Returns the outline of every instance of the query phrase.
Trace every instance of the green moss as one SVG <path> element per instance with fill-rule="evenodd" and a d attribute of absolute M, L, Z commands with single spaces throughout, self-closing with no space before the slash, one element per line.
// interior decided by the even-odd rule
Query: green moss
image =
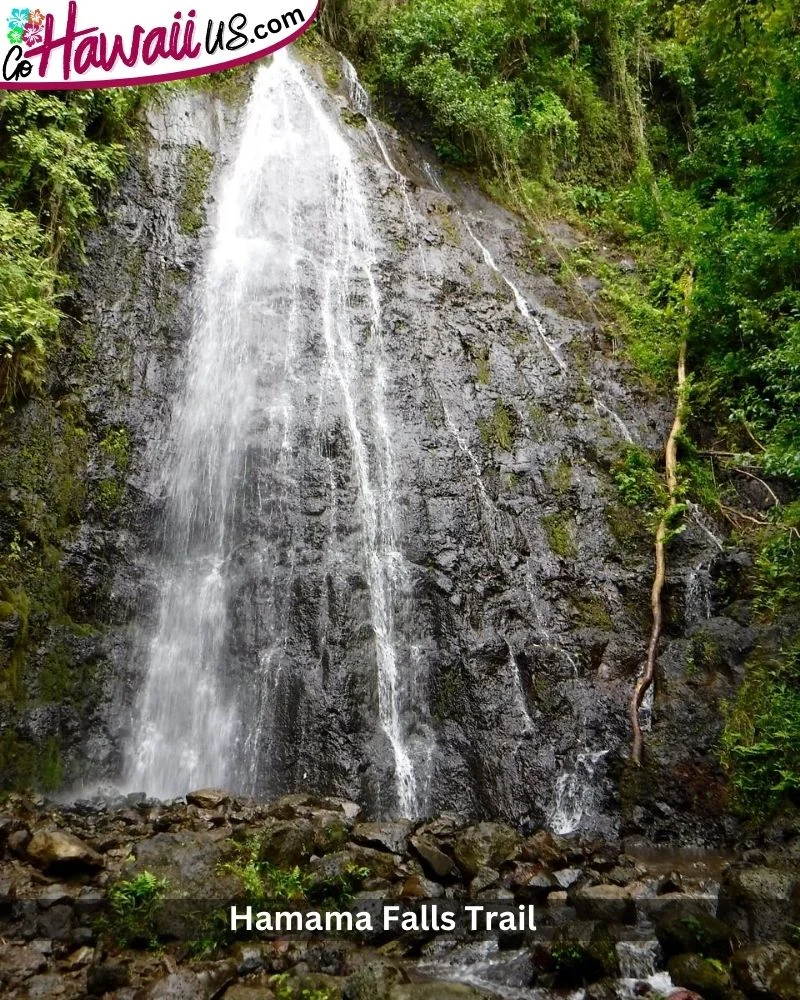
<path fill-rule="evenodd" d="M 179 230 L 186 235 L 194 234 L 206 223 L 206 210 L 205 205 L 209 183 L 214 164 L 214 158 L 211 152 L 198 144 L 187 149 L 183 167 L 183 190 L 178 215 Z"/>
<path fill-rule="evenodd" d="M 518 420 L 515 411 L 501 400 L 497 400 L 491 416 L 488 420 L 479 420 L 478 427 L 483 444 L 488 448 L 509 452 L 513 449 L 517 431 Z"/>
<path fill-rule="evenodd" d="M 123 485 L 113 479 L 108 478 L 101 481 L 98 488 L 99 501 L 104 510 L 109 511 L 116 509 L 119 505 L 122 499 L 124 491 Z"/>
<path fill-rule="evenodd" d="M 610 532 L 618 544 L 622 553 L 632 557 L 641 556 L 648 552 L 653 543 L 653 537 L 644 517 L 640 511 L 620 503 L 612 503 L 607 506 L 604 513 L 606 522 Z"/>
<path fill-rule="evenodd" d="M 116 470 L 122 474 L 127 470 L 130 460 L 131 441 L 129 433 L 126 428 L 109 429 L 99 443 L 101 451 L 112 459 Z"/>
<path fill-rule="evenodd" d="M 589 595 L 585 596 L 573 595 L 570 600 L 575 610 L 575 620 L 578 625 L 597 628 L 607 631 L 613 631 L 613 621 L 602 599 L 596 595 Z"/>
<path fill-rule="evenodd" d="M 576 539 L 576 527 L 574 517 L 570 511 L 560 511 L 542 518 L 542 522 L 551 551 L 562 558 L 575 558 L 578 554 Z"/>
<path fill-rule="evenodd" d="M 304 60 L 321 66 L 326 84 L 332 90 L 337 90 L 342 81 L 340 65 L 341 55 L 323 37 L 316 24 L 299 38 L 293 45 L 293 50 L 299 53 Z"/>
<path fill-rule="evenodd" d="M 550 424 L 548 412 L 541 406 L 535 403 L 531 403 L 528 408 L 528 416 L 530 423 L 532 435 L 536 441 L 544 441 L 548 438 Z"/>
<path fill-rule="evenodd" d="M 723 662 L 722 652 L 718 641 L 706 632 L 701 631 L 692 636 L 685 666 L 686 672 L 688 676 L 703 672 L 710 672 L 719 669 Z"/>
<path fill-rule="evenodd" d="M 225 70 L 188 79 L 172 85 L 210 93 L 217 97 L 225 103 L 235 107 L 244 104 L 250 93 L 254 68 L 254 64 L 248 64 L 243 66 Z"/>
<path fill-rule="evenodd" d="M 433 212 L 441 228 L 444 235 L 445 241 L 450 246 L 457 247 L 461 245 L 461 238 L 459 232 L 454 223 L 452 213 L 447 206 L 437 205 L 433 208 Z"/>
<path fill-rule="evenodd" d="M 546 475 L 546 480 L 556 494 L 560 496 L 566 493 L 572 485 L 573 479 L 573 471 L 572 466 L 568 460 L 562 458 L 553 470 Z"/>
<path fill-rule="evenodd" d="M 354 112 L 348 108 L 341 108 L 341 116 L 344 122 L 350 127 L 362 130 L 366 127 L 366 119 L 364 115 L 358 112 Z"/>
<path fill-rule="evenodd" d="M 63 767 L 58 739 L 52 737 L 39 744 L 20 739 L 17 735 L 10 731 L 5 731 L 0 738 L 0 774 L 4 775 L 7 786 L 19 789 L 52 792 L 58 790 L 63 780 Z"/>

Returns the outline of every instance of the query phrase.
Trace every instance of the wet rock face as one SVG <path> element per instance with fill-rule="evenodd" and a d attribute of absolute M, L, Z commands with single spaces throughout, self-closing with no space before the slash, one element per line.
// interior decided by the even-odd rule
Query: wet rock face
<path fill-rule="evenodd" d="M 22 404 L 3 423 L 0 477 L 0 538 L 14 538 L 10 516 L 19 511 L 42 511 L 47 524 L 56 524 L 42 556 L 35 545 L 26 557 L 41 568 L 24 595 L 29 605 L 23 629 L 19 613 L 6 614 L 0 601 L 0 670 L 7 672 L 11 655 L 17 655 L 18 687 L 12 698 L 6 685 L 0 698 L 0 727 L 4 750 L 0 755 L 0 786 L 84 787 L 119 773 L 120 742 L 131 699 L 130 667 L 135 657 L 128 623 L 152 603 L 155 576 L 145 568 L 159 529 L 160 497 L 151 493 L 142 474 L 148 450 L 161 436 L 180 374 L 180 361 L 191 327 L 192 287 L 206 243 L 207 229 L 186 231 L 179 218 L 186 194 L 186 169 L 193 150 L 206 149 L 221 167 L 227 136 L 233 133 L 237 111 L 204 92 L 185 89 L 150 104 L 143 138 L 104 213 L 104 221 L 85 233 L 87 263 L 78 270 L 74 289 L 59 302 L 66 315 L 41 395 Z"/>
<path fill-rule="evenodd" d="M 519 997 L 558 997 L 567 989 L 584 988 L 592 1000 L 610 1000 L 652 991 L 650 983 L 632 984 L 667 968 L 677 990 L 711 1000 L 796 1000 L 800 954 L 790 943 L 792 923 L 774 929 L 773 941 L 758 943 L 714 913 L 724 910 L 712 891 L 724 868 L 758 873 L 757 884 L 747 888 L 751 905 L 769 909 L 768 876 L 797 875 L 797 854 L 792 844 L 749 867 L 738 849 L 724 858 L 713 852 L 676 853 L 641 840 L 637 848 L 585 837 L 555 837 L 540 830 L 527 839 L 503 824 L 468 824 L 445 815 L 425 823 L 357 824 L 360 806 L 338 799 L 293 795 L 269 805 L 231 795 L 192 794 L 185 800 L 163 803 L 131 795 L 114 809 L 88 800 L 68 807 L 11 796 L 0 813 L 0 992 L 10 1000 L 51 997 L 182 998 L 245 1000 L 285 995 L 364 1000 L 496 996 L 499 987 Z M 385 904 L 419 916 L 416 929 L 377 925 L 363 934 L 309 935 L 222 933 L 228 908 L 252 902 L 257 878 L 268 878 L 261 892 L 289 885 L 301 905 L 381 913 Z M 433 906 L 457 910 L 464 904 L 504 904 L 513 914 L 535 902 L 536 929 L 501 929 L 476 937 L 462 931 L 444 934 L 420 916 Z M 313 853 L 296 864 L 258 866 L 265 850 L 274 850 L 278 829 L 288 844 L 304 842 L 337 815 L 346 824 L 344 839 L 330 844 L 318 837 Z M 45 834 L 101 863 L 42 870 L 39 853 L 29 851 Z M 157 893 L 127 908 L 119 896 L 145 877 L 156 880 Z M 440 879 L 427 873 L 430 864 L 412 845 L 423 838 L 450 867 Z M 665 868 L 680 891 L 663 892 Z M 653 923 L 659 940 L 642 940 L 642 930 Z M 291 909 L 291 898 L 279 898 L 276 909 Z M 257 909 L 273 905 L 263 897 Z"/>
<path fill-rule="evenodd" d="M 361 395 L 354 402 L 367 413 L 380 365 L 392 463 L 399 573 L 393 586 L 395 651 L 406 706 L 403 726 L 418 777 L 420 815 L 452 810 L 463 815 L 565 831 L 584 829 L 636 832 L 702 841 L 727 834 L 714 753 L 719 724 L 717 703 L 731 694 L 755 631 L 725 618 L 719 546 L 694 519 L 674 544 L 670 565 L 672 621 L 663 646 L 645 795 L 617 780 L 627 745 L 627 699 L 645 650 L 651 553 L 613 491 L 609 469 L 629 436 L 645 448 L 660 449 L 671 419 L 669 406 L 634 387 L 595 324 L 576 313 L 553 276 L 530 261 L 530 247 L 517 221 L 472 188 L 425 171 L 421 153 L 377 125 L 408 185 L 385 163 L 371 131 L 353 128 L 340 117 L 344 101 L 312 81 L 317 96 L 353 151 L 375 242 L 374 280 L 380 300 L 380 350 L 376 349 L 367 283 L 349 303 Z M 105 226 L 89 236 L 89 263 L 74 305 L 76 321 L 96 331 L 91 367 L 66 359 L 60 380 L 83 400 L 90 425 L 128 429 L 131 459 L 113 510 L 95 504 L 66 543 L 65 557 L 82 583 L 75 600 L 103 634 L 70 640 L 69 666 L 84 670 L 91 696 L 79 705 L 48 704 L 8 723 L 34 741 L 61 740 L 67 781 L 95 782 L 118 776 L 163 581 L 159 542 L 164 498 L 152 492 L 153 470 L 181 381 L 209 231 L 181 231 L 186 159 L 198 144 L 215 153 L 219 167 L 233 155 L 232 114 L 205 96 L 180 94 L 150 116 L 151 137 L 124 179 Z M 240 699 L 241 739 L 249 760 L 230 762 L 241 787 L 265 797 L 306 788 L 359 801 L 369 819 L 397 814 L 392 747 L 378 722 L 377 654 L 363 541 L 363 509 L 353 441 L 341 398 L 320 409 L 311 393 L 296 409 L 290 449 L 266 419 L 251 429 L 235 548 L 231 552 L 227 683 Z M 304 330 L 295 364 L 319 373 L 324 358 L 318 298 L 309 293 L 295 302 Z M 428 877 L 447 879 L 451 862 L 419 831 L 410 842 Z M 357 837 L 365 848 L 406 850 L 402 829 L 374 829 Z M 375 420 L 363 424 L 368 461 L 377 467 L 383 446 Z M 304 208 L 302 224 L 312 246 L 324 221 L 313 204 Z M 294 845 L 269 847 L 272 858 L 304 857 L 306 826 Z M 504 860 L 480 849 L 472 870 L 495 869 Z M 85 474 L 101 483 L 109 471 L 97 465 Z M 9 642 L 16 625 L 6 620 L 0 642 Z M 349 836 L 351 817 L 342 817 L 339 832 Z M 264 394 L 276 388 L 266 367 Z M 504 275 L 525 300 L 528 318 Z M 214 805 L 207 791 L 195 806 Z"/>

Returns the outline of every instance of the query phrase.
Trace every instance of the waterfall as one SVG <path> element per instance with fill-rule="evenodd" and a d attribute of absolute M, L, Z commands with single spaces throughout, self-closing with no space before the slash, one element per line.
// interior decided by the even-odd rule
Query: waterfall
<path fill-rule="evenodd" d="M 300 549 L 300 484 L 317 472 L 329 493 L 319 506 L 330 517 L 326 559 L 331 572 L 353 556 L 366 582 L 375 661 L 379 726 L 391 753 L 396 811 L 417 816 L 430 745 L 421 746 L 424 712 L 410 706 L 418 690 L 414 656 L 398 640 L 395 618 L 409 590 L 397 519 L 391 421 L 386 406 L 389 385 L 382 345 L 382 314 L 372 233 L 361 178 L 346 139 L 298 64 L 284 51 L 257 72 L 233 167 L 222 181 L 212 245 L 205 267 L 188 354 L 183 388 L 175 405 L 166 445 L 153 461 L 155 488 L 166 498 L 157 619 L 149 632 L 143 624 L 144 676 L 128 744 L 126 785 L 161 797 L 180 794 L 200 785 L 223 784 L 248 791 L 271 786 L 265 775 L 281 750 L 276 733 L 279 706 L 289 684 L 302 684 L 301 665 L 287 655 L 295 569 L 309 553 Z M 343 477 L 352 481 L 357 553 L 344 552 L 336 520 L 344 502 L 338 495 Z M 238 635 L 239 623 L 254 592 L 264 596 L 254 633 L 254 650 Z M 324 441 L 340 425 L 346 438 L 348 465 L 336 475 Z"/>
<path fill-rule="evenodd" d="M 566 835 L 578 831 L 585 816 L 590 815 L 594 807 L 597 790 L 597 765 L 609 751 L 605 749 L 598 751 L 584 751 L 577 754 L 573 767 L 562 772 L 556 780 L 554 803 L 548 824 L 555 834 Z"/>

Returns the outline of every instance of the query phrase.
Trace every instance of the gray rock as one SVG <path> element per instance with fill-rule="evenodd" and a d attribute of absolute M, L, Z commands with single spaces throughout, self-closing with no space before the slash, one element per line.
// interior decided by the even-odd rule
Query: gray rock
<path fill-rule="evenodd" d="M 208 1000 L 209 995 L 206 989 L 201 983 L 197 975 L 187 970 L 169 975 L 156 984 L 147 995 L 149 1000 Z"/>
<path fill-rule="evenodd" d="M 218 789 L 204 789 L 186 794 L 186 801 L 190 804 L 206 810 L 216 810 L 231 803 L 231 795 L 227 791 Z"/>
<path fill-rule="evenodd" d="M 25 849 L 28 858 L 39 867 L 48 871 L 60 872 L 81 871 L 96 871 L 104 866 L 103 857 L 74 835 L 60 830 L 36 831 Z"/>
<path fill-rule="evenodd" d="M 26 995 L 29 1000 L 48 1000 L 66 995 L 67 991 L 67 984 L 61 975 L 55 974 L 33 976 L 26 984 Z"/>
<path fill-rule="evenodd" d="M 554 876 L 559 886 L 563 889 L 569 889 L 580 881 L 584 874 L 582 869 L 568 868 L 570 869 L 562 869 L 554 872 Z"/>
<path fill-rule="evenodd" d="M 454 860 L 442 851 L 432 837 L 421 834 L 410 837 L 410 844 L 414 851 L 420 858 L 427 869 L 436 877 L 442 879 L 452 878 L 458 876 L 458 868 Z"/>
<path fill-rule="evenodd" d="M 130 981 L 130 973 L 127 965 L 122 962 L 111 960 L 105 960 L 90 966 L 87 973 L 87 991 L 90 996 L 102 996 L 120 989 L 128 985 Z"/>
<path fill-rule="evenodd" d="M 276 820 L 265 828 L 261 838 L 259 858 L 281 868 L 290 868 L 307 862 L 313 851 L 315 842 L 314 828 L 309 820 L 300 818 L 286 821 Z"/>
<path fill-rule="evenodd" d="M 748 946 L 737 951 L 732 958 L 731 965 L 734 978 L 741 989 L 751 998 L 768 998 L 768 1000 L 800 1000 L 800 953 L 786 944 L 773 943 Z"/>
<path fill-rule="evenodd" d="M 413 830 L 413 823 L 405 820 L 357 824 L 352 830 L 352 839 L 355 843 L 396 854 L 405 853 L 408 849 L 409 836 Z"/>
<path fill-rule="evenodd" d="M 474 897 L 476 897 L 485 890 L 498 886 L 500 882 L 500 873 L 492 868 L 486 867 L 481 867 L 476 874 L 470 883 L 470 894 Z"/>
<path fill-rule="evenodd" d="M 518 855 L 523 839 L 512 829 L 502 824 L 483 822 L 459 832 L 454 845 L 454 855 L 460 869 L 466 874 L 474 878 L 481 868 L 496 868 L 503 862 L 512 859 Z"/>
<path fill-rule="evenodd" d="M 602 884 L 590 886 L 582 886 L 569 891 L 569 899 L 581 919 L 601 921 L 606 924 L 612 923 L 633 924 L 636 919 L 636 908 L 634 899 L 627 888 L 611 884 Z"/>
<path fill-rule="evenodd" d="M 785 938 L 792 925 L 800 924 L 800 882 L 792 873 L 761 866 L 749 867 L 731 866 L 724 876 L 722 881 L 717 911 L 719 918 L 738 930 L 745 938 L 755 941 L 775 942 Z"/>
<path fill-rule="evenodd" d="M 342 990 L 342 1000 L 382 1000 L 389 997 L 394 986 L 406 982 L 407 976 L 400 968 L 386 961 L 374 961 L 365 965 L 349 977 Z"/>
<path fill-rule="evenodd" d="M 60 942 L 70 941 L 72 937 L 74 918 L 72 907 L 68 905 L 59 904 L 45 910 L 39 917 L 37 926 L 39 932 L 43 937 Z"/>

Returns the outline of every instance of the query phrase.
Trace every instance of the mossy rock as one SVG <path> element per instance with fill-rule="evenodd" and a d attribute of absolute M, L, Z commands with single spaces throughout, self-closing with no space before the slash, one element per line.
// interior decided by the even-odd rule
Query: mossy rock
<path fill-rule="evenodd" d="M 572 595 L 570 601 L 575 611 L 575 622 L 582 626 L 596 628 L 606 631 L 613 631 L 613 621 L 603 601 L 599 596 L 590 594 L 586 596 Z"/>
<path fill-rule="evenodd" d="M 202 146 L 198 145 L 188 148 L 183 169 L 183 190 L 178 217 L 180 231 L 186 235 L 194 234 L 202 228 L 206 220 L 206 211 L 205 206 L 209 183 L 214 164 L 213 154 Z"/>
<path fill-rule="evenodd" d="M 559 511 L 542 518 L 542 523 L 550 549 L 556 555 L 562 558 L 577 558 L 578 550 L 576 538 L 576 526 L 573 514 L 569 511 Z"/>
<path fill-rule="evenodd" d="M 671 979 L 676 986 L 696 991 L 706 1000 L 724 1000 L 731 988 L 731 978 L 719 961 L 709 960 L 696 953 L 686 953 L 675 956 L 669 960 L 667 968 Z"/>

